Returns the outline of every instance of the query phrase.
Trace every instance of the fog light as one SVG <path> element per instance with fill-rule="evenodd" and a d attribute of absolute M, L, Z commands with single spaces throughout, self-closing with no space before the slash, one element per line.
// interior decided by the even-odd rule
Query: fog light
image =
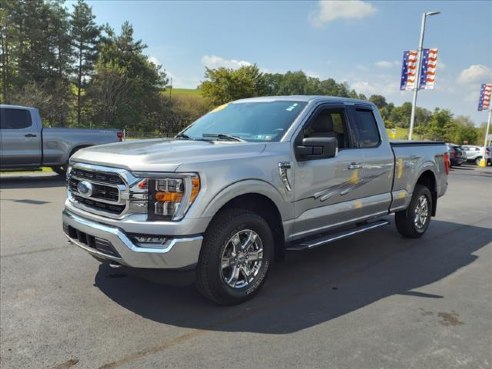
<path fill-rule="evenodd" d="M 138 246 L 140 247 L 151 248 L 159 248 L 163 246 L 166 242 L 167 241 L 167 237 L 165 237 L 157 235 L 129 235 L 130 239 Z"/>

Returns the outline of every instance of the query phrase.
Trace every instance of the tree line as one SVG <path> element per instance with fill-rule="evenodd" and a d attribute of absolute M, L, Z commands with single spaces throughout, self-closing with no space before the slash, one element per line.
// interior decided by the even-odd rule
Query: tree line
<path fill-rule="evenodd" d="M 133 27 L 126 21 L 118 32 L 107 25 L 97 25 L 91 6 L 80 0 L 68 10 L 61 1 L 27 0 L 3 0 L 0 10 L 1 29 L 0 82 L 0 99 L 3 103 L 35 106 L 40 109 L 44 122 L 51 126 L 86 127 L 110 127 L 127 128 L 131 131 L 161 132 L 178 130 L 183 108 L 178 101 L 171 102 L 163 93 L 168 82 L 166 74 L 162 67 L 151 62 L 144 53 L 147 46 L 140 40 L 135 40 Z M 207 109 L 202 107 L 201 114 Z"/>
<path fill-rule="evenodd" d="M 320 80 L 319 78 L 308 76 L 302 71 L 288 72 L 284 74 L 262 73 L 256 65 L 249 65 L 234 69 L 222 67 L 214 69 L 206 68 L 205 75 L 205 80 L 200 87 L 202 94 L 215 106 L 238 99 L 248 97 L 276 95 L 326 95 L 353 98 L 372 101 L 378 108 L 387 128 L 409 128 L 412 103 L 406 102 L 399 106 L 387 102 L 385 97 L 381 95 L 373 95 L 368 98 L 352 89 L 345 83 L 338 83 L 333 79 Z M 437 108 L 433 111 L 417 106 L 415 132 L 421 139 L 440 140 L 457 143 L 479 144 L 483 143 L 485 126 L 477 128 L 467 116 L 454 116 L 451 111 Z"/>
<path fill-rule="evenodd" d="M 78 0 L 69 10 L 62 0 L 3 0 L 0 9 L 0 101 L 4 103 L 34 106 L 40 109 L 44 123 L 51 126 L 82 127 L 104 127 L 126 128 L 134 135 L 145 132 L 156 136 L 173 134 L 215 106 L 241 98 L 272 95 L 326 95 L 364 99 L 374 102 L 378 107 L 388 128 L 405 128 L 409 125 L 411 104 L 405 103 L 399 106 L 386 102 L 385 96 L 377 95 L 367 97 L 350 88 L 347 83 L 339 83 L 331 78 L 324 80 L 309 76 L 301 71 L 289 71 L 285 73 L 264 73 L 254 64 L 235 69 L 225 68 L 205 69 L 204 79 L 199 88 L 201 96 L 171 96 L 165 92 L 169 82 L 163 66 L 152 63 L 145 54 L 146 44 L 141 40 L 135 39 L 133 26 L 126 21 L 117 32 L 108 25 L 98 24 L 90 6 L 82 0 Z M 416 132 L 421 138 L 438 139 L 460 143 L 479 143 L 484 133 L 475 128 L 468 117 L 454 117 L 451 111 L 416 108 Z"/>

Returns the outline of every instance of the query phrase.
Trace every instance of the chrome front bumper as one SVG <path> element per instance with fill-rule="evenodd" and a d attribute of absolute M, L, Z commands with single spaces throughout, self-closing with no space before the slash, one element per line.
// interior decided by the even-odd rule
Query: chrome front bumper
<path fill-rule="evenodd" d="M 198 262 L 203 236 L 181 237 L 174 237 L 167 240 L 161 248 L 146 248 L 135 245 L 120 228 L 106 225 L 83 218 L 64 209 L 62 217 L 64 232 L 69 240 L 95 257 L 101 259 L 127 266 L 137 268 L 170 269 L 180 269 L 192 266 Z M 96 247 L 100 245 L 105 247 Z"/>

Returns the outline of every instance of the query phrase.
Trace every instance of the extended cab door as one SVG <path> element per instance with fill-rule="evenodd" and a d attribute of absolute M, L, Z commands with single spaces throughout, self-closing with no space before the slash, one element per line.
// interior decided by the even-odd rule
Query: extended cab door
<path fill-rule="evenodd" d="M 370 105 L 361 104 L 353 105 L 348 108 L 350 119 L 351 129 L 355 133 L 358 150 L 362 155 L 361 181 L 361 185 L 364 191 L 364 198 L 362 202 L 364 209 L 364 213 L 368 216 L 374 215 L 375 216 L 381 215 L 387 212 L 391 203 L 391 194 L 393 182 L 394 168 L 394 155 L 387 136 L 382 119 L 377 110 Z"/>
<path fill-rule="evenodd" d="M 295 138 L 293 144 L 293 150 L 302 143 L 303 138 L 312 137 L 336 137 L 338 144 L 338 152 L 334 158 L 316 158 L 306 159 L 298 158 L 294 160 L 292 168 L 295 174 L 294 192 L 295 204 L 295 214 L 294 233 L 291 238 L 299 238 L 323 231 L 354 220 L 365 215 L 360 199 L 366 196 L 366 191 L 360 184 L 362 172 L 363 152 L 357 148 L 353 135 L 349 128 L 347 111 L 344 105 L 335 106 L 329 105 L 321 105 L 312 115 Z"/>
<path fill-rule="evenodd" d="M 31 110 L 14 107 L 0 107 L 0 166 L 7 168 L 9 167 L 40 166 L 42 157 L 41 136 L 41 131 L 40 122 L 32 119 Z"/>

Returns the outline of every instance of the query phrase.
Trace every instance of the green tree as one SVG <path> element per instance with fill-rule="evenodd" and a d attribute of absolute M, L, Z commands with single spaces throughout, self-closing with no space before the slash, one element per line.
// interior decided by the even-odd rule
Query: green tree
<path fill-rule="evenodd" d="M 485 139 L 485 134 L 487 123 L 485 122 L 483 122 L 477 130 L 478 130 L 477 136 L 477 140 L 476 144 L 480 146 L 483 146 Z M 488 134 L 491 135 L 492 135 L 492 123 L 489 128 Z"/>
<path fill-rule="evenodd" d="M 83 0 L 79 0 L 73 7 L 73 12 L 70 20 L 72 45 L 75 62 L 75 76 L 74 81 L 76 89 L 77 100 L 76 105 L 77 123 L 79 126 L 81 122 L 82 102 L 82 93 L 86 88 L 89 81 L 92 77 L 97 56 L 97 46 L 101 30 L 95 23 L 95 17 L 92 12 L 92 8 L 86 4 Z"/>
<path fill-rule="evenodd" d="M 466 116 L 458 116 L 452 121 L 456 124 L 454 125 L 455 129 L 453 135 L 452 133 L 451 141 L 458 144 L 477 144 L 478 132 L 477 128 L 474 125 L 470 118 Z"/>
<path fill-rule="evenodd" d="M 5 3 L 0 8 L 0 59 L 1 77 L 0 81 L 1 85 L 0 92 L 0 103 L 8 103 L 10 99 L 10 91 L 12 84 L 12 80 L 14 76 L 15 67 L 14 63 L 15 59 L 11 56 L 12 50 L 15 47 L 14 42 L 14 28 L 12 22 L 12 13 L 9 11 L 12 6 L 12 2 L 9 0 L 5 0 Z"/>
<path fill-rule="evenodd" d="M 259 69 L 256 65 L 250 65 L 248 66 L 243 66 L 235 70 L 230 68 L 226 68 L 222 67 L 215 69 L 206 68 L 205 76 L 206 80 L 202 83 L 200 87 L 203 96 L 209 100 L 215 106 L 220 105 L 238 99 L 265 95 L 269 90 L 268 81 L 263 76 Z"/>
<path fill-rule="evenodd" d="M 455 133 L 457 128 L 457 124 L 453 119 L 453 115 L 450 111 L 445 109 L 443 110 L 436 108 L 428 124 L 421 131 L 425 138 L 433 140 L 442 140 L 448 142 L 452 142 L 455 137 Z"/>
<path fill-rule="evenodd" d="M 379 109 L 385 108 L 388 104 L 385 97 L 381 95 L 372 95 L 369 97 L 369 101 L 375 104 L 378 108 Z"/>
<path fill-rule="evenodd" d="M 159 119 L 159 114 L 154 114 L 155 110 L 159 111 L 161 100 L 160 93 L 168 82 L 164 71 L 158 66 L 150 62 L 143 52 L 147 46 L 140 40 L 135 40 L 133 36 L 133 27 L 126 21 L 121 28 L 121 33 L 117 36 L 112 29 L 106 28 L 106 35 L 101 39 L 100 44 L 98 58 L 95 68 L 96 73 L 93 78 L 90 94 L 95 109 L 93 119 L 107 126 L 126 127 L 134 131 L 145 131 L 154 130 Z"/>
<path fill-rule="evenodd" d="M 61 1 L 23 0 L 18 1 L 4 0 L 2 4 L 2 90 L 3 100 L 12 103 L 20 103 L 30 100 L 34 100 L 41 95 L 45 96 L 42 111 L 44 119 L 54 125 L 65 125 L 70 106 L 68 77 L 70 70 L 71 53 L 68 34 L 68 14 Z"/>
<path fill-rule="evenodd" d="M 293 72 L 289 71 L 285 73 L 280 83 L 277 93 L 279 95 L 301 95 L 308 94 L 308 79 L 303 71 L 297 71 Z"/>

